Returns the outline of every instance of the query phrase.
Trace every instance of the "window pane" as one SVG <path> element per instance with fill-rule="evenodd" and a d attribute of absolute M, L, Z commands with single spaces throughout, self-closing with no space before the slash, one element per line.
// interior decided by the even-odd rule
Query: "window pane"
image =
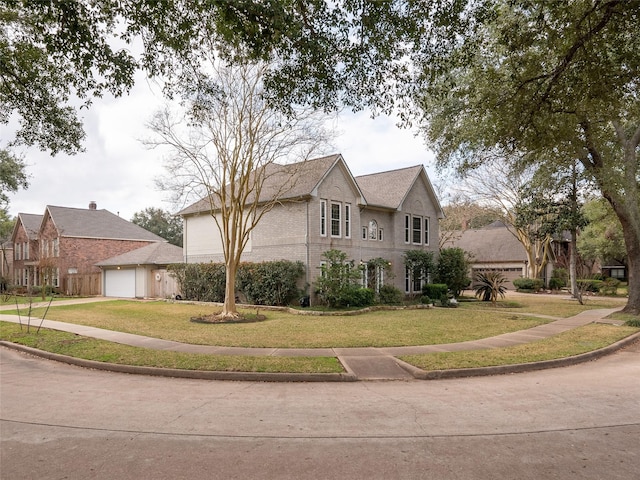
<path fill-rule="evenodd" d="M 424 241 L 425 245 L 429 245 L 429 229 L 430 231 L 429 224 L 429 218 L 425 218 L 424 221 Z"/>
<path fill-rule="evenodd" d="M 413 220 L 413 234 L 412 239 L 413 243 L 419 244 L 422 243 L 422 219 L 419 217 L 414 217 Z"/>
<path fill-rule="evenodd" d="M 331 206 L 331 236 L 340 236 L 340 204 L 332 203 Z"/>
<path fill-rule="evenodd" d="M 410 239 L 410 217 L 409 215 L 405 215 L 405 243 L 409 243 Z"/>
<path fill-rule="evenodd" d="M 320 234 L 323 236 L 327 235 L 326 234 L 326 201 L 322 200 L 321 199 L 320 206 L 320 215 L 321 219 L 320 226 Z"/>
<path fill-rule="evenodd" d="M 349 204 L 345 204 L 345 235 L 346 239 L 351 237 L 350 212 L 350 206 Z"/>

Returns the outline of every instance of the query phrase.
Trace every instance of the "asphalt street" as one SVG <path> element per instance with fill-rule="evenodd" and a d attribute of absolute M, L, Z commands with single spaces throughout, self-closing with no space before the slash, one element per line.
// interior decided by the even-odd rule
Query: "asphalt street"
<path fill-rule="evenodd" d="M 91 370 L 33 357 L 0 347 L 0 479 L 272 479 L 396 478 L 461 479 L 634 479 L 640 477 L 640 348 L 639 342 L 605 358 L 574 366 L 527 373 L 451 380 L 335 383 L 285 383 L 229 382 L 152 377 Z"/>

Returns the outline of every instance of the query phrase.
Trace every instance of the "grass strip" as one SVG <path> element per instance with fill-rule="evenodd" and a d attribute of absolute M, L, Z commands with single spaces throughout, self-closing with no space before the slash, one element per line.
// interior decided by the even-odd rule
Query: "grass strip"
<path fill-rule="evenodd" d="M 343 373 L 344 369 L 336 357 L 268 357 L 225 355 L 208 355 L 154 350 L 129 346 L 48 329 L 41 329 L 37 335 L 33 326 L 28 334 L 24 326 L 21 332 L 19 325 L 8 322 L 0 322 L 0 339 L 53 353 L 89 360 L 126 365 L 193 370 L 252 372 L 285 373 Z"/>
<path fill-rule="evenodd" d="M 438 370 L 472 368 L 526 363 L 565 358 L 596 350 L 612 344 L 640 330 L 634 327 L 618 326 L 602 324 L 590 324 L 541 340 L 526 344 L 495 349 L 451 352 L 401 356 L 400 359 L 425 371 Z"/>
<path fill-rule="evenodd" d="M 52 306 L 47 313 L 47 319 L 101 328 L 191 344 L 264 348 L 383 347 L 453 343 L 474 340 L 526 329 L 549 322 L 549 320 L 527 316 L 519 312 L 473 311 L 458 309 L 443 309 L 379 311 L 356 316 L 302 316 L 280 311 L 258 310 L 267 320 L 254 323 L 222 324 L 200 324 L 191 322 L 190 318 L 212 313 L 216 307 L 209 305 L 196 305 L 185 303 L 122 301 L 104 302 L 64 306 Z M 37 318 L 44 311 L 36 310 L 31 314 Z M 246 312 L 256 314 L 255 308 Z"/>

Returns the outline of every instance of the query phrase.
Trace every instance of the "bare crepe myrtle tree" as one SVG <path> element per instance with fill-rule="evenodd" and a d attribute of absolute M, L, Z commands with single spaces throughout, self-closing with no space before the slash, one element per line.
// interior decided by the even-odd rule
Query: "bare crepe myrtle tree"
<path fill-rule="evenodd" d="M 311 109 L 294 109 L 286 114 L 270 107 L 265 98 L 263 80 L 268 67 L 265 63 L 229 64 L 217 59 L 211 61 L 211 70 L 206 77 L 199 74 L 196 87 L 191 89 L 179 115 L 168 108 L 156 113 L 148 126 L 155 135 L 153 139 L 145 142 L 149 147 L 168 147 L 170 155 L 166 160 L 167 175 L 158 181 L 162 188 L 173 192 L 175 200 L 179 200 L 183 205 L 195 200 L 205 201 L 221 237 L 226 273 L 225 299 L 221 317 L 228 319 L 238 318 L 235 297 L 235 281 L 237 268 L 251 233 L 265 215 L 278 204 L 295 185 L 299 168 L 308 159 L 327 146 L 329 135 L 325 116 Z"/>

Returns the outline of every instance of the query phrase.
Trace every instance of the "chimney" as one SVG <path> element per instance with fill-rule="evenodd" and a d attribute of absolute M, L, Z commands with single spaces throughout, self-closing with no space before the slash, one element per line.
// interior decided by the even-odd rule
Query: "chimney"
<path fill-rule="evenodd" d="M 91 210 L 95 210 L 97 209 L 97 205 L 95 201 L 90 201 L 89 205 L 89 209 Z"/>

